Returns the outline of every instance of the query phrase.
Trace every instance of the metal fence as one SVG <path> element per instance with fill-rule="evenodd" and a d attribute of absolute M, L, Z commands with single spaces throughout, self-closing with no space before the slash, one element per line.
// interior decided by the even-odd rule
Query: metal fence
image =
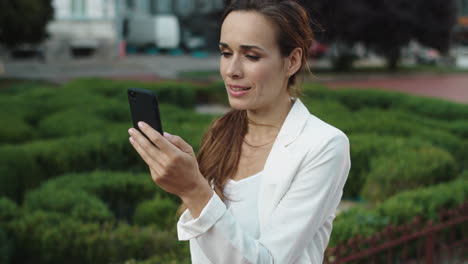
<path fill-rule="evenodd" d="M 399 226 L 388 226 L 382 231 L 369 238 L 357 237 L 353 237 L 344 244 L 332 248 L 328 248 L 325 253 L 325 264 L 357 263 L 394 264 L 404 263 L 413 264 L 419 263 L 432 264 L 443 264 L 468 263 L 468 202 L 464 202 L 460 207 L 448 210 L 442 209 L 439 213 L 437 222 L 431 221 L 424 223 L 421 217 L 415 218 L 412 222 Z"/>

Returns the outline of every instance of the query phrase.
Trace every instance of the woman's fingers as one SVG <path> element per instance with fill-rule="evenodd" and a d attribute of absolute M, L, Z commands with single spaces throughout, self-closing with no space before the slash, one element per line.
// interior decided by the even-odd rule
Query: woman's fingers
<path fill-rule="evenodd" d="M 172 151 L 176 150 L 175 149 L 169 141 L 157 131 L 150 126 L 144 122 L 141 121 L 137 123 L 139 127 L 146 136 L 163 152 L 169 155 Z"/>
<path fill-rule="evenodd" d="M 141 157 L 147 164 L 148 166 L 152 166 L 153 164 L 153 163 L 157 162 L 156 160 L 152 158 L 141 144 L 135 139 L 139 136 L 136 136 L 136 137 L 132 135 L 129 139 L 130 142 L 134 148 Z M 152 147 L 156 149 L 154 146 Z"/>
<path fill-rule="evenodd" d="M 194 154 L 193 147 L 184 141 L 181 137 L 172 135 L 166 132 L 164 132 L 164 137 L 167 138 L 167 139 L 181 150 L 186 153 L 194 156 Z"/>
<path fill-rule="evenodd" d="M 137 130 L 133 128 L 129 129 L 129 134 L 132 136 L 128 139 L 138 153 L 143 159 L 147 164 L 149 166 L 161 165 L 163 161 L 167 159 L 167 156 L 160 150 L 156 147 L 143 135 Z"/>

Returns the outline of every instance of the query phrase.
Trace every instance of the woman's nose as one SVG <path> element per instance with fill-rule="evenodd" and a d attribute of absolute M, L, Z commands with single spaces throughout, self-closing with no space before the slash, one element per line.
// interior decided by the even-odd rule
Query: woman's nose
<path fill-rule="evenodd" d="M 228 64 L 227 66 L 226 73 L 229 77 L 234 79 L 241 78 L 242 76 L 242 65 L 238 56 L 232 56 L 230 60 L 228 60 Z"/>

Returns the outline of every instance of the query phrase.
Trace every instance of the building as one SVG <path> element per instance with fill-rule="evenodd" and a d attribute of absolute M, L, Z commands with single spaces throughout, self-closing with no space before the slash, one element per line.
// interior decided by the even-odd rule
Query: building
<path fill-rule="evenodd" d="M 119 46 L 128 35 L 128 22 L 135 18 L 161 16 L 176 16 L 180 26 L 180 48 L 191 48 L 194 41 L 198 40 L 198 47 L 211 48 L 217 48 L 217 40 L 219 36 L 219 17 L 224 6 L 224 0 L 53 0 L 54 13 L 54 20 L 47 26 L 51 37 L 46 47 L 53 56 L 63 57 L 68 53 L 72 54 L 77 51 L 92 51 L 107 57 L 118 54 Z"/>

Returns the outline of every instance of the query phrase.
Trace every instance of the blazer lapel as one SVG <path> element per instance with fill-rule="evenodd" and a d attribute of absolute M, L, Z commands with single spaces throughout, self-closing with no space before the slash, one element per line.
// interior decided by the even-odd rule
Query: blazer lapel
<path fill-rule="evenodd" d="M 287 147 L 300 135 L 305 125 L 310 114 L 306 107 L 302 103 L 299 99 L 297 99 L 287 116 L 273 145 L 264 167 L 262 179 L 262 183 L 260 187 L 259 198 L 259 221 L 262 226 L 286 192 L 299 166 L 302 157 L 295 157 Z"/>

